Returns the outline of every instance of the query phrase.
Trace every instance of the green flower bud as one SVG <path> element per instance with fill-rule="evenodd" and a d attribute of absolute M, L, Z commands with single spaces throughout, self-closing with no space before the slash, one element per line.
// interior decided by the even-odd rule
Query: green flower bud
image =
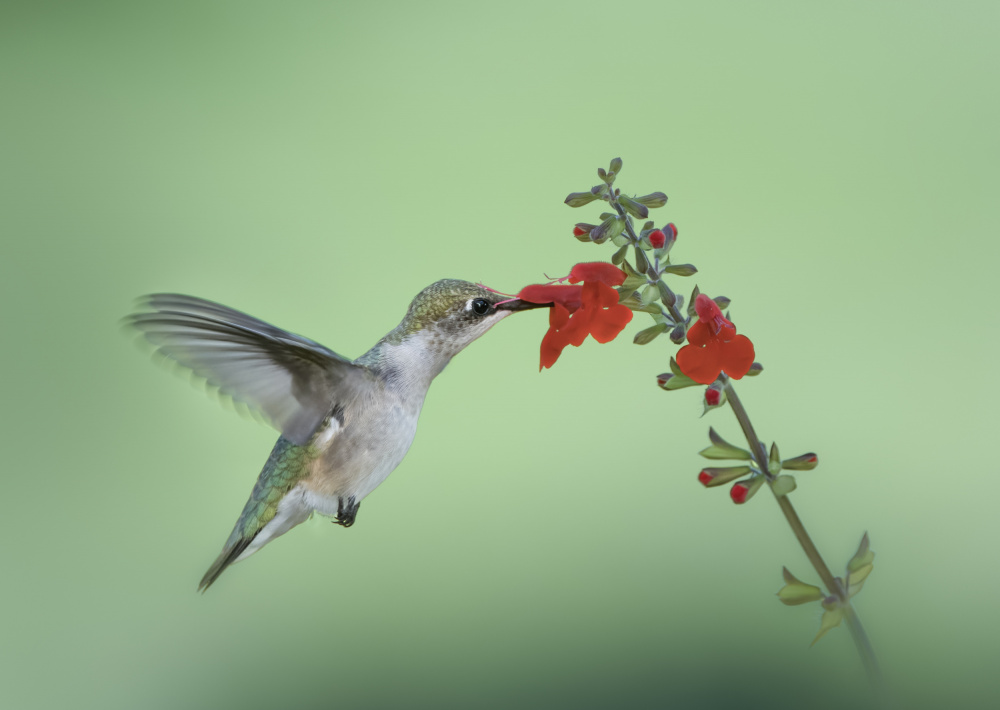
<path fill-rule="evenodd" d="M 636 201 L 644 205 L 648 208 L 658 208 L 664 206 L 667 202 L 668 198 L 667 195 L 661 192 L 655 192 L 650 194 L 635 198 Z"/>
<path fill-rule="evenodd" d="M 627 196 L 623 195 L 618 198 L 619 203 L 629 214 L 638 219 L 645 219 L 648 215 L 648 208 L 644 205 Z"/>
<path fill-rule="evenodd" d="M 564 203 L 574 208 L 583 206 L 597 199 L 597 196 L 591 192 L 579 192 L 577 193 L 572 193 L 565 199 Z"/>

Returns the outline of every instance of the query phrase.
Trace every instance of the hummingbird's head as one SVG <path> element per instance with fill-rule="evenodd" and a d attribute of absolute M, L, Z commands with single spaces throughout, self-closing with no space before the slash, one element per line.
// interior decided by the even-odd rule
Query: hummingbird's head
<path fill-rule="evenodd" d="M 439 373 L 451 358 L 505 317 L 516 311 L 544 307 L 551 304 L 533 304 L 495 292 L 484 287 L 462 280 L 446 279 L 437 282 L 425 288 L 413 299 L 402 322 L 382 340 L 383 345 L 394 352 L 393 357 L 408 361 L 410 367 L 422 366 L 427 368 L 431 377 Z"/>

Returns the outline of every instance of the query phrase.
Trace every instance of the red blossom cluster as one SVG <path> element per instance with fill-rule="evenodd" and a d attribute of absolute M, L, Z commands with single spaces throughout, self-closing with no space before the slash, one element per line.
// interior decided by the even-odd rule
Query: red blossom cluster
<path fill-rule="evenodd" d="M 740 379 L 749 371 L 755 356 L 753 343 L 745 336 L 736 334 L 736 329 L 732 322 L 724 317 L 718 305 L 705 294 L 699 294 L 695 301 L 695 309 L 700 319 L 687 332 L 688 344 L 677 352 L 676 361 L 682 372 L 696 382 L 707 385 L 712 383 L 724 372 L 733 379 Z"/>
<path fill-rule="evenodd" d="M 602 262 L 576 264 L 566 278 L 557 281 L 569 280 L 569 285 L 557 283 L 528 285 L 516 295 L 522 300 L 538 304 L 553 303 L 549 318 L 549 329 L 543 339 L 541 346 L 540 369 L 552 367 L 566 345 L 581 346 L 588 334 L 602 344 L 614 339 L 632 319 L 634 313 L 627 307 L 619 304 L 619 293 L 613 288 L 625 282 L 625 273 L 613 265 Z"/>

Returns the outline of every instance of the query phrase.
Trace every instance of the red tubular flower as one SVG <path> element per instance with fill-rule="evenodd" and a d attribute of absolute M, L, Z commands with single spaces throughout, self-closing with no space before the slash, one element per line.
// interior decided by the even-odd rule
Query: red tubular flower
<path fill-rule="evenodd" d="M 747 337 L 736 334 L 735 326 L 723 316 L 717 304 L 705 294 L 699 294 L 694 305 L 699 319 L 688 331 L 687 336 L 689 343 L 677 353 L 676 360 L 682 372 L 694 381 L 707 385 L 712 383 L 724 372 L 733 379 L 739 379 L 746 375 L 753 363 L 754 349 L 752 342 Z"/>
<path fill-rule="evenodd" d="M 553 303 L 549 318 L 549 328 L 541 344 L 540 369 L 552 367 L 566 345 L 581 346 L 589 333 L 597 342 L 605 343 L 614 339 L 632 319 L 632 310 L 618 303 L 618 292 L 612 287 L 623 284 L 626 274 L 612 264 L 596 262 L 577 264 L 565 279 L 574 284 L 583 281 L 582 285 L 542 284 L 530 285 L 522 289 L 516 296 L 522 300 L 534 303 Z"/>

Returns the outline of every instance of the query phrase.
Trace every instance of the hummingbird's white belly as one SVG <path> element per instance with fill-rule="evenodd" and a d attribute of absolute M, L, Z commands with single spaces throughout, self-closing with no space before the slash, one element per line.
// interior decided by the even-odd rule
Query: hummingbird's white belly
<path fill-rule="evenodd" d="M 350 497 L 359 502 L 379 486 L 402 461 L 409 449 L 415 436 L 418 418 L 423 398 L 418 403 L 398 401 L 386 406 L 363 407 L 346 415 L 342 426 L 333 418 L 330 426 L 319 433 L 314 441 L 321 453 L 310 465 L 310 475 L 303 480 L 301 485 L 310 493 L 309 500 L 315 501 L 314 510 L 326 515 L 336 514 L 339 499 Z"/>
<path fill-rule="evenodd" d="M 274 517 L 266 524 L 236 561 L 247 558 L 270 541 L 308 519 L 313 512 L 330 517 L 338 516 L 342 499 L 352 498 L 357 504 L 382 483 L 404 458 L 414 438 L 420 408 L 397 405 L 384 410 L 381 416 L 363 417 L 372 428 L 359 427 L 347 420 L 343 426 L 334 417 L 316 436 L 312 444 L 322 452 L 310 463 L 310 474 L 290 490 L 280 501 Z"/>

